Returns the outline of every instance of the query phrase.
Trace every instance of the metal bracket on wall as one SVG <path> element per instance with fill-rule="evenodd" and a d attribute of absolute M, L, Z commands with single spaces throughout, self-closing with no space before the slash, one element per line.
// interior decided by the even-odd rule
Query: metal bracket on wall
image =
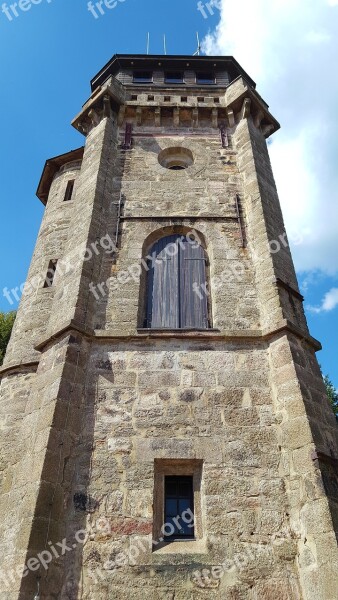
<path fill-rule="evenodd" d="M 132 147 L 132 124 L 130 123 L 126 123 L 125 129 L 125 133 L 124 142 L 122 146 L 122 149 L 126 150 L 130 150 Z"/>
<path fill-rule="evenodd" d="M 220 132 L 222 148 L 227 148 L 229 145 L 228 135 L 225 127 L 223 126 L 221 127 L 220 128 Z"/>
<path fill-rule="evenodd" d="M 121 226 L 122 210 L 123 206 L 122 197 L 122 192 L 120 192 L 117 217 L 116 227 L 115 240 L 115 245 L 116 253 L 119 246 L 120 224 Z"/>
<path fill-rule="evenodd" d="M 236 194 L 235 201 L 236 207 L 236 211 L 237 219 L 240 230 L 241 242 L 241 247 L 246 249 L 247 245 L 247 244 L 245 228 L 241 207 L 241 203 L 240 198 L 238 194 Z"/>

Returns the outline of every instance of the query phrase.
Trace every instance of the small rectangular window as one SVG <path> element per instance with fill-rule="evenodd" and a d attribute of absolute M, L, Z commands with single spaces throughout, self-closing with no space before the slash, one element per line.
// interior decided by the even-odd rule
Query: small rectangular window
<path fill-rule="evenodd" d="M 133 73 L 133 82 L 136 83 L 152 83 L 153 81 L 153 73 L 150 71 L 137 71 Z"/>
<path fill-rule="evenodd" d="M 171 97 L 169 96 L 164 96 L 164 102 L 170 102 L 171 101 Z"/>
<path fill-rule="evenodd" d="M 64 200 L 65 201 L 70 201 L 72 198 L 73 193 L 74 189 L 75 180 L 72 180 L 68 181 L 65 193 Z"/>
<path fill-rule="evenodd" d="M 216 104 L 220 103 L 220 98 L 219 97 L 215 97 L 214 99 L 214 103 L 218 103 Z"/>
<path fill-rule="evenodd" d="M 207 72 L 198 72 L 196 75 L 196 83 L 202 85 L 206 85 L 215 84 L 215 77 L 213 73 Z"/>
<path fill-rule="evenodd" d="M 165 73 L 165 83 L 172 84 L 179 84 L 184 82 L 184 77 L 182 72 L 169 72 Z"/>
<path fill-rule="evenodd" d="M 185 102 L 184 103 L 188 101 L 188 97 L 181 97 L 181 102 Z"/>
<path fill-rule="evenodd" d="M 165 499 L 163 531 L 165 540 L 183 539 L 189 539 L 194 538 L 194 523 L 184 518 L 186 514 L 194 514 L 194 503 L 193 480 L 193 476 L 165 476 Z"/>
<path fill-rule="evenodd" d="M 197 101 L 201 103 L 204 103 L 204 99 L 205 101 L 204 97 L 197 97 Z"/>
<path fill-rule="evenodd" d="M 154 100 L 154 96 L 152 95 L 148 95 L 148 101 L 153 102 Z"/>
<path fill-rule="evenodd" d="M 205 537 L 203 533 L 202 489 L 203 461 L 195 459 L 167 459 L 163 458 L 154 460 L 154 485 L 153 508 L 153 552 L 162 552 L 162 548 L 166 547 L 168 552 L 177 552 L 182 541 L 189 542 L 183 552 L 194 552 L 197 548 L 204 549 Z"/>
<path fill-rule="evenodd" d="M 138 95 L 131 95 L 131 100 L 133 101 L 137 101 L 138 99 Z"/>
<path fill-rule="evenodd" d="M 46 275 L 44 284 L 43 288 L 49 288 L 53 286 L 54 278 L 57 265 L 57 259 L 54 259 L 49 261 L 48 269 Z"/>

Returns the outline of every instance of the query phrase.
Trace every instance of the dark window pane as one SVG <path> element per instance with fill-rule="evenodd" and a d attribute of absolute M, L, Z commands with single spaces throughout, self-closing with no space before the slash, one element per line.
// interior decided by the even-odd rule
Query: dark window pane
<path fill-rule="evenodd" d="M 70 201 L 72 197 L 74 188 L 74 185 L 75 181 L 73 180 L 69 180 L 71 181 L 68 181 L 64 198 L 64 201 Z"/>
<path fill-rule="evenodd" d="M 179 492 L 180 496 L 189 498 L 191 495 L 191 484 L 189 480 L 184 480 L 180 482 L 179 488 Z"/>
<path fill-rule="evenodd" d="M 194 523 L 190 524 L 186 523 L 183 521 L 181 521 L 181 527 L 180 534 L 185 537 L 190 537 L 194 534 L 192 533 L 194 530 Z"/>
<path fill-rule="evenodd" d="M 215 82 L 215 76 L 213 73 L 207 72 L 201 72 L 196 74 L 196 82 L 203 85 L 206 84 L 214 84 Z"/>
<path fill-rule="evenodd" d="M 193 476 L 188 476 L 181 477 L 177 476 L 169 476 L 165 478 L 165 509 L 164 513 L 165 537 L 171 539 L 183 537 L 194 537 L 194 524 L 191 520 L 190 516 L 183 521 L 182 514 L 189 509 L 193 514 L 194 507 L 193 498 Z"/>
<path fill-rule="evenodd" d="M 177 500 L 175 499 L 167 499 L 166 502 L 166 514 L 173 517 L 177 516 L 178 512 L 178 507 Z"/>
<path fill-rule="evenodd" d="M 175 521 L 173 520 L 176 518 L 176 514 L 175 517 L 169 516 L 166 519 L 165 523 L 166 527 L 165 528 L 165 532 L 166 536 L 170 536 L 174 534 L 172 533 L 177 533 L 178 529 Z"/>
<path fill-rule="evenodd" d="M 151 71 L 137 71 L 133 73 L 133 81 L 136 83 L 152 83 L 153 79 L 153 75 Z"/>
<path fill-rule="evenodd" d="M 57 260 L 55 259 L 56 260 L 52 260 L 49 262 L 48 269 L 46 275 L 44 284 L 44 288 L 48 288 L 53 286 L 54 278 L 57 265 Z"/>
<path fill-rule="evenodd" d="M 178 513 L 180 515 L 182 515 L 183 512 L 188 510 L 189 509 L 191 510 L 192 507 L 190 498 L 186 498 L 188 499 L 181 499 L 179 500 Z"/>
<path fill-rule="evenodd" d="M 183 73 L 181 72 L 169 72 L 165 74 L 165 82 L 168 83 L 183 83 L 184 79 Z"/>
<path fill-rule="evenodd" d="M 172 496 L 176 497 L 177 493 L 177 486 L 176 482 L 167 482 L 166 487 L 166 495 L 168 496 Z"/>

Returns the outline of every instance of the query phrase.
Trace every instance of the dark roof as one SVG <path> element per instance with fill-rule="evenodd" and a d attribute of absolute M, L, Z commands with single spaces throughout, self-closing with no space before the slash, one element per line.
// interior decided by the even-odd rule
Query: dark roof
<path fill-rule="evenodd" d="M 64 164 L 72 161 L 81 160 L 83 156 L 84 150 L 84 146 L 79 148 L 71 151 L 61 155 L 48 159 L 45 163 L 44 167 L 38 187 L 36 193 L 37 197 L 41 200 L 44 205 L 46 205 L 51 184 L 54 176 Z"/>
<path fill-rule="evenodd" d="M 203 69 L 212 67 L 220 70 L 224 68 L 230 73 L 231 81 L 242 75 L 252 87 L 256 87 L 255 83 L 239 64 L 232 56 L 202 56 L 180 55 L 140 55 L 116 54 L 111 59 L 98 73 L 91 81 L 91 87 L 92 91 L 101 85 L 111 76 L 116 74 L 121 68 L 143 69 L 145 70 L 158 68 L 160 62 L 161 66 L 179 69 L 185 66 L 181 63 L 187 63 L 195 69 Z"/>

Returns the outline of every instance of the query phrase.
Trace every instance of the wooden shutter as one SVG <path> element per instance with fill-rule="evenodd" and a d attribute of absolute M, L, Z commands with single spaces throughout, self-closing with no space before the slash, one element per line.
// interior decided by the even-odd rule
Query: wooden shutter
<path fill-rule="evenodd" d="M 148 287 L 147 326 L 151 328 L 163 328 L 176 329 L 181 328 L 208 329 L 208 299 L 206 291 L 206 258 L 204 250 L 201 246 L 182 235 L 173 235 L 161 239 L 152 247 L 151 254 L 157 259 L 152 261 L 148 276 Z"/>
<path fill-rule="evenodd" d="M 155 253 L 156 259 L 151 266 L 149 274 L 148 297 L 148 326 L 152 328 L 179 328 L 179 285 L 178 268 L 179 258 L 177 244 L 177 235 L 162 238 L 153 246 L 151 254 Z"/>
<path fill-rule="evenodd" d="M 189 328 L 204 329 L 208 328 L 208 300 L 205 287 L 206 283 L 206 259 L 204 249 L 199 245 L 191 240 L 184 238 L 180 250 L 180 328 Z"/>

